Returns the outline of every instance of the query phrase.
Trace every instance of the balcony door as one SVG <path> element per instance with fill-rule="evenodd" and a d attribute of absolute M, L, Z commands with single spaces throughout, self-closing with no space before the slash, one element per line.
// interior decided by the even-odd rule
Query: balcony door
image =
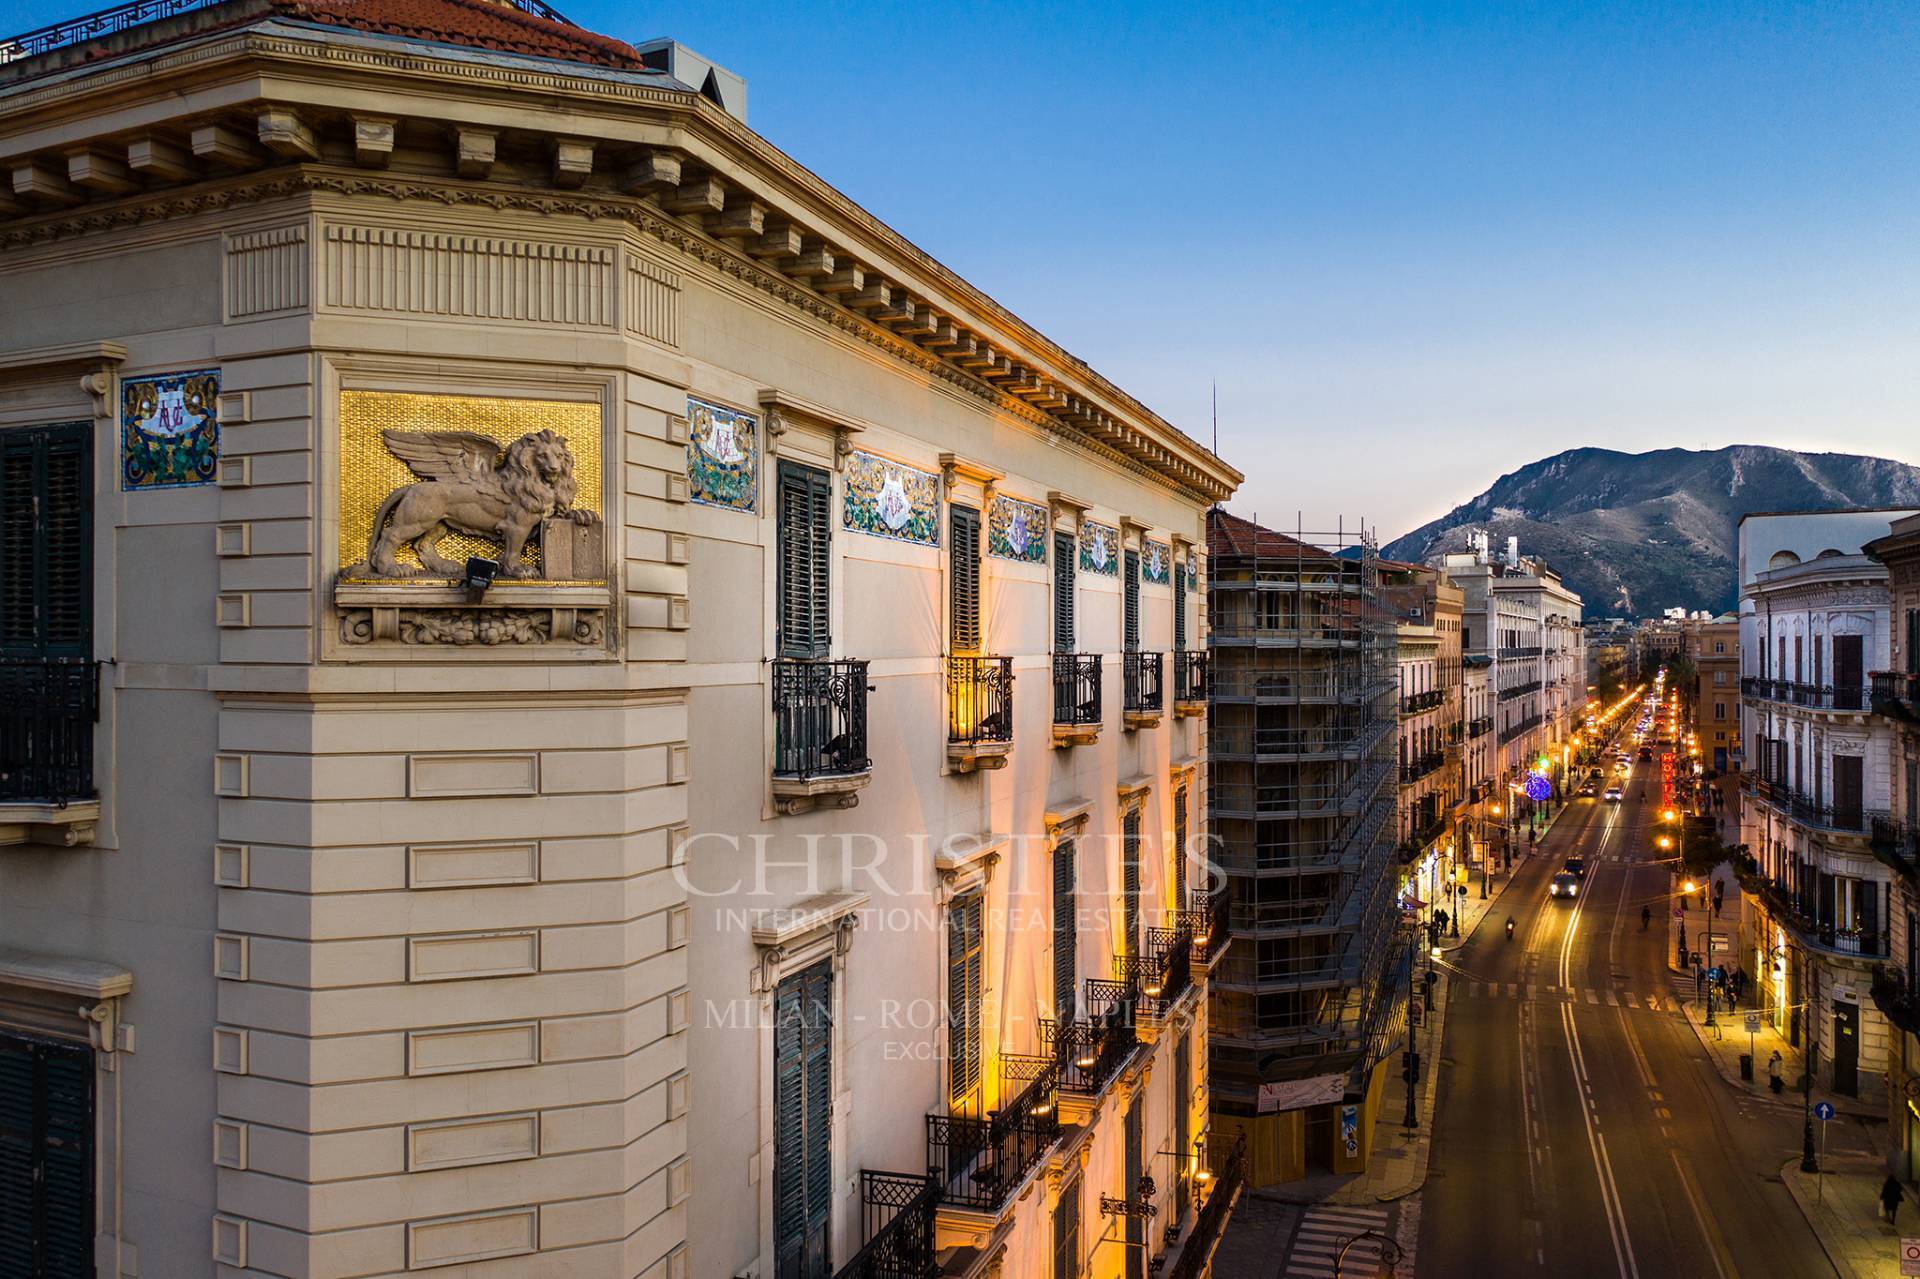
<path fill-rule="evenodd" d="M 1833 704 L 1836 709 L 1860 709 L 1865 705 L 1863 687 L 1865 682 L 1864 637 L 1857 635 L 1842 635 L 1832 637 L 1835 694 Z"/>
<path fill-rule="evenodd" d="M 94 1065 L 88 1048 L 0 1033 L 0 1275 L 21 1279 L 90 1279 L 94 1274 Z"/>
<path fill-rule="evenodd" d="M 1053 612 L 1053 652 L 1063 654 L 1075 652 L 1075 585 L 1076 547 L 1074 535 L 1057 531 L 1054 535 Z"/>
<path fill-rule="evenodd" d="M 1125 1183 L 1120 1198 L 1130 1201 L 1136 1200 L 1142 1175 L 1145 1170 L 1143 1109 L 1145 1098 L 1144 1092 L 1136 1092 L 1125 1114 Z M 1146 1255 L 1144 1218 L 1130 1211 L 1124 1218 L 1126 1243 L 1126 1272 L 1128 1279 L 1146 1279 Z"/>
<path fill-rule="evenodd" d="M 955 655 L 973 655 L 978 653 L 982 642 L 981 597 L 980 518 L 979 511 L 954 503 L 950 508 L 950 652 Z"/>
<path fill-rule="evenodd" d="M 1124 581 L 1123 588 L 1123 648 L 1129 652 L 1138 651 L 1140 643 L 1140 557 L 1137 551 L 1129 549 L 1124 553 L 1123 562 Z"/>
<path fill-rule="evenodd" d="M 953 1114 L 978 1115 L 985 1109 L 982 1091 L 981 1014 L 984 959 L 984 893 L 976 891 L 956 897 L 949 907 L 948 942 L 949 1107 Z"/>
<path fill-rule="evenodd" d="M 1077 960 L 1077 884 L 1076 847 L 1073 840 L 1060 840 L 1054 849 L 1052 872 L 1053 950 L 1053 1004 L 1055 1017 L 1062 1027 L 1075 1019 L 1078 989 Z"/>
<path fill-rule="evenodd" d="M 774 1043 L 774 1131 L 773 1200 L 776 1279 L 830 1279 L 832 1171 L 830 1130 L 832 1083 L 831 960 L 824 960 L 784 979 L 776 988 Z"/>
<path fill-rule="evenodd" d="M 1835 824 L 1843 829 L 1854 830 L 1860 828 L 1863 819 L 1864 797 L 1864 758 L 1856 755 L 1837 755 L 1832 758 L 1833 776 L 1833 807 Z"/>
<path fill-rule="evenodd" d="M 778 474 L 777 529 L 778 615 L 777 653 L 782 658 L 823 659 L 830 652 L 829 605 L 832 476 L 825 470 L 782 459 Z"/>
<path fill-rule="evenodd" d="M 1141 875 L 1140 871 L 1141 817 L 1139 808 L 1131 808 L 1123 816 L 1122 859 L 1123 953 L 1130 958 L 1139 957 Z"/>

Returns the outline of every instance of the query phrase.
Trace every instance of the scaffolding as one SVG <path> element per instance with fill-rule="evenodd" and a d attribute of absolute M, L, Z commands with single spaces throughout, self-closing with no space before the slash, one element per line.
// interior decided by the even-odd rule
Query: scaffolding
<path fill-rule="evenodd" d="M 1210 692 L 1208 794 L 1214 868 L 1229 891 L 1231 946 L 1212 974 L 1211 1078 L 1216 1108 L 1253 1115 L 1260 1084 L 1347 1072 L 1351 1092 L 1379 1057 L 1396 1018 L 1402 973 L 1396 890 L 1397 684 L 1394 619 L 1381 602 L 1377 548 L 1364 530 L 1282 534 L 1216 510 L 1209 515 Z"/>

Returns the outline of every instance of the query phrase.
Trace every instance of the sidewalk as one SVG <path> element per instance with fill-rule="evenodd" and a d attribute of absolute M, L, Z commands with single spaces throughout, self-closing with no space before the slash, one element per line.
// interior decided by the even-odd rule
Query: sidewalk
<path fill-rule="evenodd" d="M 1877 1168 L 1862 1168 L 1855 1162 L 1832 1161 L 1838 1170 L 1827 1170 L 1817 1176 L 1801 1172 L 1797 1158 L 1782 1167 L 1783 1182 L 1815 1232 L 1841 1279 L 1891 1279 L 1899 1274 L 1898 1248 L 1902 1234 L 1920 1235 L 1920 1222 L 1914 1219 L 1915 1207 L 1910 1201 L 1900 1210 L 1901 1229 L 1888 1225 L 1880 1218 L 1879 1192 L 1885 1173 Z"/>

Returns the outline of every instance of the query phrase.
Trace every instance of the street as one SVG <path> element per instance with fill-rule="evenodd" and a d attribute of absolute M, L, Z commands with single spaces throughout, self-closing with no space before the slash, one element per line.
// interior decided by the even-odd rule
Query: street
<path fill-rule="evenodd" d="M 1421 1213 L 1420 1266 L 1426 1274 L 1668 1276 L 1831 1276 L 1834 1270 L 1779 1178 L 1779 1167 L 1801 1150 L 1798 1108 L 1735 1097 L 1716 1073 L 1675 1002 L 1693 997 L 1693 982 L 1669 971 L 1669 875 L 1651 846 L 1659 785 L 1653 764 L 1639 763 L 1620 803 L 1578 798 L 1550 832 L 1474 937 L 1442 966 L 1455 991 L 1440 1071 L 1437 1125 Z M 1588 872 L 1576 899 L 1549 898 L 1548 883 L 1567 855 L 1587 857 Z M 1835 1155 L 1868 1149 L 1857 1126 L 1837 1123 L 1831 1136 Z M 1642 931 L 1642 907 L 1652 908 L 1652 926 Z M 1517 924 L 1511 941 L 1503 933 L 1508 914 Z"/>

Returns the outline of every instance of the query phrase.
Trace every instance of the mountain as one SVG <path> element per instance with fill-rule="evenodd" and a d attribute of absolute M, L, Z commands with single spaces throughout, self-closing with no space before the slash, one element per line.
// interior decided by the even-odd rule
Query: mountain
<path fill-rule="evenodd" d="M 1385 557 L 1418 562 L 1439 551 L 1464 549 L 1471 530 L 1487 530 L 1496 553 L 1516 534 L 1523 554 L 1541 555 L 1584 600 L 1586 615 L 1657 616 L 1664 607 L 1731 609 L 1737 597 L 1736 524 L 1744 513 L 1849 507 L 1920 506 L 1920 467 L 1882 458 L 1836 453 L 1806 453 L 1764 446 L 1733 446 L 1711 451 L 1668 449 L 1636 454 L 1596 448 L 1571 449 L 1503 476 L 1478 497 L 1381 548 Z"/>

